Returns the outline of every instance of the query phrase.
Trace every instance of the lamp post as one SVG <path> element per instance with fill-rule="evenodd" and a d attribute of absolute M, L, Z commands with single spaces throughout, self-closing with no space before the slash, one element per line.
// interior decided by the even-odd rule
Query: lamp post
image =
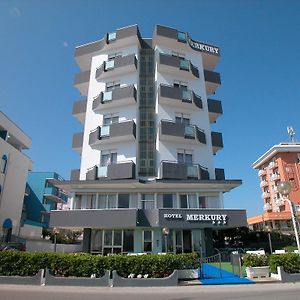
<path fill-rule="evenodd" d="M 165 244 L 165 251 L 167 254 L 167 236 L 169 235 L 170 231 L 170 229 L 166 227 L 165 226 L 162 230 L 163 236 L 164 234 Z"/>
<path fill-rule="evenodd" d="M 297 220 L 297 216 L 295 214 L 294 208 L 293 204 L 288 197 L 289 194 L 291 190 L 291 186 L 289 182 L 284 181 L 280 181 L 277 186 L 278 190 L 283 201 L 287 201 L 289 203 L 291 214 L 293 226 L 294 229 L 297 246 L 298 251 L 298 255 L 300 255 L 300 245 L 297 224 L 298 224 Z"/>
<path fill-rule="evenodd" d="M 56 228 L 54 228 L 53 232 L 54 230 L 54 252 L 56 252 L 57 248 L 57 235 L 59 232 L 60 231 Z"/>

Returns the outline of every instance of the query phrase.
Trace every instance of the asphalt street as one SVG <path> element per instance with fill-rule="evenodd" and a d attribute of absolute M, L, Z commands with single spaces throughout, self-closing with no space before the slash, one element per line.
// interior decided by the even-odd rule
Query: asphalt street
<path fill-rule="evenodd" d="M 115 299 L 130 300 L 199 300 L 203 299 L 208 300 L 219 300 L 223 299 L 245 300 L 296 300 L 300 299 L 300 283 L 288 283 L 284 284 L 280 283 L 270 283 L 266 284 L 242 285 L 206 286 L 188 286 L 174 287 L 152 288 L 102 288 L 47 286 L 0 285 L 0 300 L 48 300 L 52 299 L 59 300 L 100 300 L 113 300 Z"/>

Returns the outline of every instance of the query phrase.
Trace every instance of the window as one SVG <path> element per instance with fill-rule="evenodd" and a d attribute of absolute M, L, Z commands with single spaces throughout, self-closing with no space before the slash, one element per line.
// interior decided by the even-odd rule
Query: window
<path fill-rule="evenodd" d="M 154 194 L 142 194 L 141 197 L 141 208 L 144 209 L 154 209 L 155 207 L 155 205 Z"/>
<path fill-rule="evenodd" d="M 124 230 L 123 233 L 123 252 L 133 252 L 134 250 L 134 230 Z"/>
<path fill-rule="evenodd" d="M 185 55 L 181 53 L 173 51 L 172 52 L 172 56 L 177 57 L 181 59 L 185 59 Z"/>
<path fill-rule="evenodd" d="M 108 165 L 117 163 L 117 152 L 113 150 L 109 151 L 109 150 L 107 151 L 102 151 L 101 153 L 100 166 L 103 167 L 108 166 Z"/>
<path fill-rule="evenodd" d="M 180 163 L 184 163 L 190 165 L 194 164 L 193 163 L 193 152 L 190 150 L 182 149 L 181 151 L 181 149 L 177 151 L 177 162 Z"/>
<path fill-rule="evenodd" d="M 184 59 L 180 59 L 180 69 L 183 70 L 187 70 L 188 72 L 189 68 L 189 64 L 190 64 L 188 60 Z"/>
<path fill-rule="evenodd" d="M 118 114 L 106 114 L 108 115 L 104 115 L 103 120 L 103 126 L 107 126 L 113 123 L 117 123 L 119 122 L 119 118 Z"/>
<path fill-rule="evenodd" d="M 118 197 L 118 208 L 129 208 L 130 206 L 130 195 L 128 194 L 119 194 Z"/>
<path fill-rule="evenodd" d="M 171 194 L 164 194 L 162 195 L 163 201 L 163 208 L 173 208 L 173 195 Z"/>
<path fill-rule="evenodd" d="M 111 42 L 116 40 L 116 32 L 110 32 L 112 33 L 108 33 L 107 38 L 108 42 Z"/>
<path fill-rule="evenodd" d="M 114 82 L 110 82 L 106 83 L 106 91 L 108 92 L 114 90 L 116 88 L 120 87 L 120 81 L 112 81 Z"/>
<path fill-rule="evenodd" d="M 203 196 L 199 196 L 199 208 L 206 208 L 206 198 Z"/>
<path fill-rule="evenodd" d="M 0 173 L 5 173 L 7 168 L 7 164 L 8 158 L 6 155 L 3 155 L 1 160 L 0 167 Z"/>
<path fill-rule="evenodd" d="M 95 209 L 96 207 L 96 195 L 94 194 L 92 195 L 87 195 L 86 198 L 86 209 Z"/>
<path fill-rule="evenodd" d="M 182 113 L 176 113 L 175 115 L 175 119 L 176 123 L 182 123 L 186 125 L 189 125 L 190 123 L 190 115 Z"/>
<path fill-rule="evenodd" d="M 101 230 L 92 230 L 91 235 L 91 252 L 94 253 L 102 253 L 102 241 L 103 231 Z"/>
<path fill-rule="evenodd" d="M 108 61 L 113 60 L 118 57 L 121 57 L 122 56 L 122 52 L 117 52 L 119 53 L 113 53 L 108 55 Z"/>
<path fill-rule="evenodd" d="M 117 208 L 117 195 L 115 194 L 102 194 L 98 196 L 98 208 L 101 209 L 113 209 Z"/>
<path fill-rule="evenodd" d="M 199 207 L 199 203 L 197 203 L 197 198 L 196 194 L 183 194 L 181 195 L 180 196 L 180 208 L 197 208 Z"/>
<path fill-rule="evenodd" d="M 175 80 L 174 81 L 173 86 L 178 88 L 182 88 L 187 89 L 188 85 L 188 83 L 186 82 Z"/>
<path fill-rule="evenodd" d="M 186 34 L 187 33 L 178 31 L 177 34 L 177 38 L 179 42 L 181 42 L 185 43 L 186 41 Z"/>
<path fill-rule="evenodd" d="M 144 231 L 143 232 L 143 251 L 146 252 L 152 252 L 152 231 L 150 230 L 146 230 Z"/>
<path fill-rule="evenodd" d="M 76 209 L 81 209 L 82 205 L 82 196 L 80 195 L 76 195 L 75 199 L 74 200 L 73 208 Z"/>

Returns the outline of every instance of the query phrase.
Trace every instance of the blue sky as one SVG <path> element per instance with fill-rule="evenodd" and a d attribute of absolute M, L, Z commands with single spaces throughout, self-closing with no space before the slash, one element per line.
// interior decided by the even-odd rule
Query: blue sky
<path fill-rule="evenodd" d="M 72 134 L 83 130 L 81 126 L 71 114 L 73 102 L 80 99 L 79 93 L 73 86 L 74 74 L 79 71 L 74 59 L 74 50 L 75 46 L 102 38 L 105 33 L 130 24 L 138 24 L 143 37 L 151 37 L 156 23 L 176 28 L 182 31 L 188 31 L 193 39 L 217 45 L 221 48 L 221 60 L 216 69 L 221 73 L 222 85 L 215 95 L 216 99 L 222 100 L 224 114 L 212 128 L 216 131 L 222 131 L 225 148 L 215 156 L 216 167 L 225 168 L 227 179 L 243 179 L 243 185 L 225 196 L 225 206 L 233 208 L 246 208 L 249 216 L 262 212 L 261 192 L 257 172 L 251 169 L 251 163 L 274 144 L 288 140 L 286 129 L 287 125 L 292 125 L 296 132 L 296 140 L 300 134 L 299 102 L 300 96 L 300 2 L 291 0 L 287 1 L 239 1 L 212 1 L 176 1 L 137 1 L 53 0 L 49 1 L 31 0 L 0 0 L 0 109 L 21 127 L 33 140 L 32 148 L 28 152 L 34 163 L 34 171 L 56 171 L 68 179 L 70 170 L 79 167 L 79 155 L 71 150 Z"/>

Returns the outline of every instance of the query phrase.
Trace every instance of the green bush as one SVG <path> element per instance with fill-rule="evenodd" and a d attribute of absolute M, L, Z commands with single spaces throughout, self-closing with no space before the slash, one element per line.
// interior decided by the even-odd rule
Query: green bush
<path fill-rule="evenodd" d="M 296 273 L 300 272 L 300 258 L 298 254 L 292 253 L 287 253 L 285 254 L 274 254 L 270 256 L 269 263 L 270 271 L 274 273 L 277 273 L 277 268 L 278 266 L 282 266 L 285 272 L 290 273 Z"/>
<path fill-rule="evenodd" d="M 31 276 L 37 273 L 40 269 L 47 268 L 51 270 L 54 275 L 63 276 L 90 277 L 93 273 L 98 277 L 103 276 L 106 270 L 116 270 L 119 275 L 126 277 L 131 273 L 138 274 L 149 274 L 150 277 L 164 277 L 169 275 L 176 269 L 181 269 L 198 268 L 199 265 L 196 253 L 182 254 L 172 254 L 162 255 L 152 254 L 137 256 L 116 255 L 110 256 L 99 256 L 87 254 L 36 253 L 11 251 L 4 251 L 0 253 L 0 275 L 5 276 L 11 276 L 15 275 L 24 276 Z"/>
<path fill-rule="evenodd" d="M 267 266 L 268 264 L 268 256 L 266 255 L 248 254 L 246 254 L 243 258 L 243 266 L 248 267 L 256 267 Z"/>

